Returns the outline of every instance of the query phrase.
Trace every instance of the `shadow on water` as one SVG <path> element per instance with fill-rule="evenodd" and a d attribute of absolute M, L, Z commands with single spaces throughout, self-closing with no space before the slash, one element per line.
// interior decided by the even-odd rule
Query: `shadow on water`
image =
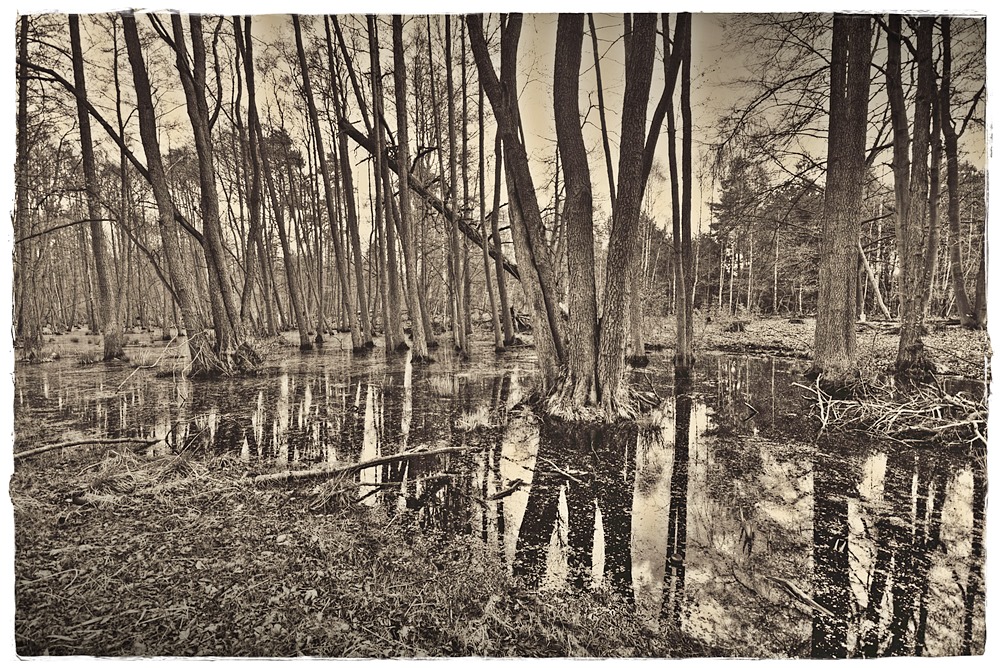
<path fill-rule="evenodd" d="M 901 448 L 840 433 L 819 436 L 798 382 L 804 369 L 786 360 L 720 356 L 703 360 L 697 377 L 674 387 L 668 361 L 655 358 L 639 379 L 666 399 L 641 425 L 582 425 L 539 419 L 522 407 L 534 366 L 529 353 L 508 354 L 496 361 L 485 347 L 465 363 L 442 350 L 435 365 L 413 367 L 405 358 L 353 360 L 335 351 L 287 357 L 260 378 L 206 382 L 139 374 L 126 380 L 131 370 L 99 370 L 54 364 L 19 370 L 14 401 L 19 420 L 37 418 L 67 432 L 165 439 L 173 451 L 235 456 L 270 469 L 356 461 L 420 447 L 472 446 L 461 454 L 410 459 L 359 472 L 359 502 L 384 506 L 391 513 L 413 513 L 424 531 L 479 536 L 484 553 L 531 588 L 576 590 L 613 589 L 652 629 L 674 627 L 734 656 L 861 657 L 982 653 L 985 635 L 983 576 L 986 473 L 984 456 L 956 448 Z"/>

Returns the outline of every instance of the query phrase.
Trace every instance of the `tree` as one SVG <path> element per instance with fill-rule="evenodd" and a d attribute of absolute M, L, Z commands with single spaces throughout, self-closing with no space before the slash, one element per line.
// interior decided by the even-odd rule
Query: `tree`
<path fill-rule="evenodd" d="M 86 190 L 87 213 L 90 220 L 91 241 L 97 280 L 105 361 L 123 358 L 123 332 L 119 317 L 117 302 L 111 283 L 113 276 L 113 268 L 109 260 L 99 199 L 99 187 L 91 133 L 90 118 L 83 100 L 86 96 L 86 88 L 83 55 L 80 36 L 79 15 L 71 14 L 69 20 L 74 77 L 74 82 L 81 96 L 76 99 L 81 148 Z"/>
<path fill-rule="evenodd" d="M 373 345 L 369 326 L 364 332 L 358 322 L 357 303 L 349 285 L 347 256 L 344 249 L 336 211 L 335 196 L 325 149 L 318 147 L 317 156 L 321 172 L 328 216 L 332 232 L 335 257 L 340 285 L 352 338 L 353 352 L 357 354 L 363 353 Z M 298 15 L 293 15 L 293 23 L 296 39 L 296 46 L 302 79 L 304 96 L 306 100 L 310 126 L 318 144 L 322 141 L 322 134 L 320 126 L 302 41 L 300 21 Z M 363 291 L 363 282 L 358 281 L 358 289 Z"/>
<path fill-rule="evenodd" d="M 858 278 L 858 247 L 868 114 L 872 26 L 870 17 L 834 14 L 830 85 L 830 123 L 828 135 L 827 181 L 824 199 L 823 228 L 820 251 L 819 290 L 813 371 L 822 375 L 827 382 L 843 383 L 856 372 L 856 342 L 855 319 Z"/>
<path fill-rule="evenodd" d="M 583 14 L 559 14 L 553 80 L 553 97 L 558 148 L 562 161 L 566 191 L 563 213 L 568 242 L 567 255 L 569 289 L 568 362 L 562 386 L 553 397 L 555 405 L 585 406 L 597 404 L 596 360 L 597 348 L 597 311 L 594 249 L 593 206 L 589 165 L 580 121 L 579 96 L 579 81 L 583 36 Z"/>
<path fill-rule="evenodd" d="M 899 290 L 901 331 L 895 366 L 897 374 L 920 375 L 932 368 L 925 354 L 922 338 L 924 314 L 924 285 L 925 227 L 927 215 L 928 177 L 927 157 L 929 149 L 934 81 L 932 45 L 934 18 L 923 16 L 916 18 L 916 72 L 917 86 L 914 107 L 912 143 L 903 94 L 901 56 L 902 36 L 902 16 L 891 14 L 888 21 L 886 82 L 890 102 L 893 133 L 893 166 L 896 212 L 896 232 L 900 269 Z"/>

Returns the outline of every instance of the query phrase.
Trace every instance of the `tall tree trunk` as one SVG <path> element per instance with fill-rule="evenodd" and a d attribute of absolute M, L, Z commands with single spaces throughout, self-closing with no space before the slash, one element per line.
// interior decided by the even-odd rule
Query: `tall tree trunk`
<path fill-rule="evenodd" d="M 325 150 L 318 150 L 318 160 L 322 176 L 328 216 L 330 222 L 339 281 L 346 311 L 347 320 L 351 333 L 353 352 L 356 354 L 365 352 L 371 345 L 370 322 L 367 330 L 363 332 L 358 322 L 356 299 L 349 286 L 347 257 L 341 237 L 340 225 L 336 216 L 333 186 L 326 157 Z M 322 136 L 301 35 L 301 27 L 298 15 L 293 15 L 293 24 L 296 42 L 296 46 L 303 84 L 303 92 L 306 99 L 309 120 L 317 139 Z M 363 289 L 363 282 L 359 282 L 358 289 Z"/>
<path fill-rule="evenodd" d="M 387 299 L 386 348 L 387 352 L 406 349 L 402 325 L 401 312 L 400 278 L 398 269 L 394 209 L 389 171 L 385 164 L 386 145 L 383 123 L 381 72 L 376 17 L 369 14 L 367 21 L 369 44 L 371 84 L 372 85 L 374 134 L 377 149 L 374 156 L 375 174 L 375 186 L 377 190 L 381 187 L 385 236 L 387 280 L 387 291 L 383 298 Z"/>
<path fill-rule="evenodd" d="M 412 357 L 413 361 L 423 361 L 429 359 L 421 302 L 419 295 L 419 286 L 415 248 L 415 237 L 409 183 L 409 139 L 407 105 L 407 84 L 402 33 L 402 16 L 393 14 L 392 21 L 394 81 L 397 127 L 397 140 L 396 155 L 398 163 L 401 167 L 399 171 L 400 235 L 402 244 L 407 277 L 406 286 L 406 296 L 411 325 Z"/>
<path fill-rule="evenodd" d="M 464 216 L 465 212 L 458 206 L 458 150 L 456 133 L 455 104 L 455 90 L 453 72 L 451 21 L 450 15 L 445 15 L 445 59 L 449 149 L 449 188 L 453 209 L 458 211 L 458 216 Z M 453 223 L 450 229 L 450 248 L 453 271 L 453 286 L 455 298 L 454 342 L 457 349 L 468 355 L 469 348 L 466 325 L 466 299 L 465 266 L 457 223 Z"/>
<path fill-rule="evenodd" d="M 152 190 L 157 207 L 160 236 L 168 271 L 187 331 L 192 373 L 196 375 L 216 371 L 215 355 L 206 339 L 202 315 L 195 297 L 194 287 L 179 242 L 179 227 L 175 217 L 175 207 L 171 199 L 157 136 L 156 119 L 148 76 L 142 54 L 138 32 L 134 15 L 122 14 L 123 31 L 131 67 L 138 111 L 140 137 L 145 155 Z"/>
<path fill-rule="evenodd" d="M 16 184 L 15 217 L 17 236 L 22 239 L 29 234 L 31 229 L 28 197 L 29 193 L 28 147 L 28 76 L 27 69 L 29 16 L 23 13 L 19 19 L 18 51 L 19 55 L 18 72 L 18 91 L 16 145 Z M 27 359 L 37 358 L 41 353 L 42 345 L 41 324 L 31 284 L 34 275 L 33 258 L 36 244 L 32 241 L 24 241 L 16 247 L 15 288 L 17 296 L 17 310 L 14 324 L 17 342 L 23 348 L 23 356 Z"/>
<path fill-rule="evenodd" d="M 542 219 L 525 147 L 521 138 L 516 79 L 517 54 L 522 18 L 519 14 L 508 15 L 501 34 L 501 70 L 499 78 L 494 69 L 484 34 L 481 14 L 466 16 L 471 45 L 479 74 L 492 107 L 503 142 L 510 224 L 521 281 L 533 320 L 533 336 L 542 376 L 541 392 L 547 393 L 553 388 L 559 372 L 560 365 L 566 357 L 562 327 L 554 293 L 554 273 L 546 254 Z"/>
<path fill-rule="evenodd" d="M 221 226 L 211 131 L 210 113 L 206 96 L 206 57 L 201 15 L 189 15 L 189 25 L 191 36 L 193 69 L 188 70 L 188 57 L 181 16 L 174 13 L 171 17 L 178 70 L 184 91 L 188 116 L 192 126 L 197 156 L 200 193 L 200 205 L 205 243 L 203 247 L 211 285 L 210 299 L 215 335 L 215 350 L 221 364 L 229 371 L 247 370 L 255 365 L 254 356 L 247 351 L 238 306 L 232 290 L 224 237 Z"/>
<path fill-rule="evenodd" d="M 582 131 L 579 104 L 579 81 L 583 36 L 583 14 L 564 14 L 559 15 L 556 41 L 553 92 L 557 140 L 565 177 L 566 193 L 563 214 L 568 240 L 567 256 L 569 292 L 569 317 L 566 373 L 559 388 L 549 402 L 551 412 L 571 414 L 582 407 L 595 405 L 598 399 L 596 377 L 597 315 L 592 196 L 589 165 Z"/>
<path fill-rule="evenodd" d="M 485 103 L 484 92 L 480 81 L 478 89 L 478 134 L 479 138 L 478 163 L 479 214 L 480 220 L 481 234 L 484 240 L 489 240 L 489 235 L 487 228 L 485 178 L 486 163 L 485 154 L 485 133 L 484 110 Z M 502 352 L 505 348 L 493 286 L 488 248 L 488 243 L 483 243 L 483 249 L 484 277 L 491 316 L 491 323 L 494 336 L 494 347 L 496 352 Z"/>
<path fill-rule="evenodd" d="M 588 13 L 589 28 L 591 35 L 598 99 L 598 108 L 601 127 L 602 142 L 608 181 L 612 214 L 616 207 L 616 198 L 614 173 L 607 127 L 606 114 L 600 65 L 600 54 L 595 22 L 592 13 Z"/>
<path fill-rule="evenodd" d="M 834 386 L 847 383 L 857 371 L 855 316 L 857 304 L 859 222 L 861 209 L 870 78 L 871 21 L 870 17 L 835 14 L 834 27 L 830 101 L 830 126 L 828 134 L 828 173 L 824 204 L 823 235 L 821 241 L 817 321 L 813 370 Z"/>
<path fill-rule="evenodd" d="M 78 15 L 72 13 L 69 18 L 74 79 L 79 95 L 76 99 L 86 191 L 87 210 L 90 221 L 91 241 L 98 286 L 98 292 L 103 338 L 104 360 L 124 358 L 123 345 L 123 334 L 115 292 L 111 285 L 114 269 L 109 260 L 103 225 L 99 200 L 99 186 L 93 148 L 89 114 L 84 103 L 86 96 L 85 76 Z"/>
<path fill-rule="evenodd" d="M 951 66 L 952 62 L 950 17 L 944 16 L 941 20 L 942 60 L 942 76 L 939 92 L 939 106 L 946 161 L 946 178 L 948 193 L 949 252 L 952 269 L 952 285 L 956 305 L 961 323 L 964 327 L 973 328 L 985 324 L 977 321 L 976 314 L 970 306 L 965 281 L 961 251 L 960 189 L 959 181 L 958 139 L 951 113 Z"/>
<path fill-rule="evenodd" d="M 494 147 L 495 163 L 493 195 L 493 205 L 491 217 L 491 234 L 497 251 L 494 258 L 497 278 L 497 285 L 504 336 L 504 346 L 515 344 L 515 337 L 506 284 L 506 279 L 503 264 L 502 246 L 499 227 L 499 222 L 501 187 L 501 180 L 503 167 L 502 138 L 498 130 L 495 139 Z"/>
<path fill-rule="evenodd" d="M 645 126 L 655 48 L 656 15 L 641 14 L 634 17 L 626 51 L 625 73 L 617 200 L 609 243 L 598 362 L 598 380 L 600 401 L 606 417 L 627 414 L 630 401 L 627 392 L 625 350 L 632 286 L 635 279 L 633 262 L 644 188 L 642 177 L 643 161 L 635 159 L 642 154 L 646 139 Z"/>
<path fill-rule="evenodd" d="M 917 43 L 916 52 L 917 84 L 911 145 L 902 86 L 901 63 L 901 16 L 890 14 L 889 21 L 886 77 L 893 129 L 893 165 L 896 202 L 896 233 L 899 252 L 900 278 L 900 339 L 895 366 L 897 373 L 921 375 L 932 367 L 925 353 L 922 338 L 924 306 L 924 255 L 926 251 L 923 233 L 927 215 L 928 178 L 927 157 L 930 138 L 931 106 L 934 82 L 932 45 L 934 18 L 921 16 L 917 20 Z"/>
<path fill-rule="evenodd" d="M 262 221 L 253 219 L 261 215 L 261 171 L 269 194 L 273 219 L 278 230 L 292 310 L 299 336 L 300 350 L 310 350 L 313 346 L 309 334 L 309 329 L 301 287 L 289 244 L 285 227 L 283 207 L 279 199 L 274 181 L 271 155 L 263 135 L 256 102 L 255 76 L 251 17 L 245 17 L 245 40 L 241 38 L 244 54 L 244 65 L 248 95 L 249 148 L 252 174 L 251 197 L 251 226 L 261 238 Z M 264 258 L 262 238 L 258 243 L 258 253 Z M 269 292 L 265 281 L 265 299 Z"/>

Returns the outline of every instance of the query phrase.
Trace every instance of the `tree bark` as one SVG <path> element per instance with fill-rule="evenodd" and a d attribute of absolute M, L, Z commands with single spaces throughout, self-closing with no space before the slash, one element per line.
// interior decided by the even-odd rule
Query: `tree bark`
<path fill-rule="evenodd" d="M 478 164 L 479 210 L 481 233 L 484 240 L 490 238 L 487 231 L 485 177 L 486 164 L 485 151 L 485 129 L 484 108 L 485 104 L 484 93 L 481 81 L 478 88 L 478 133 L 479 137 Z M 504 340 L 493 287 L 489 254 L 487 250 L 488 244 L 483 244 L 483 264 L 485 281 L 491 318 L 491 323 L 494 336 L 494 344 L 495 352 L 500 352 L 505 349 Z"/>
<path fill-rule="evenodd" d="M 643 191 L 641 157 L 646 139 L 645 128 L 655 46 L 656 16 L 641 14 L 634 17 L 626 51 L 625 74 L 617 199 L 609 243 L 598 364 L 598 379 L 600 403 L 605 415 L 609 417 L 628 414 L 629 401 L 625 373 L 625 344 L 627 335 L 633 283 L 635 279 L 633 262 Z"/>
<path fill-rule="evenodd" d="M 828 135 L 827 185 L 824 198 L 823 233 L 821 241 L 817 321 L 813 370 L 834 386 L 846 384 L 857 372 L 855 316 L 857 306 L 858 248 L 870 78 L 871 21 L 869 17 L 836 14 L 834 18 L 833 52 L 831 63 L 830 121 Z"/>
<path fill-rule="evenodd" d="M 554 274 L 546 252 L 541 214 L 524 144 L 521 139 L 516 80 L 517 53 L 522 17 L 516 13 L 508 17 L 501 35 L 501 72 L 499 78 L 494 70 L 484 35 L 481 15 L 466 16 L 471 45 L 479 74 L 492 107 L 503 142 L 510 223 L 520 277 L 533 320 L 533 336 L 542 377 L 541 392 L 546 395 L 554 386 L 561 364 L 566 357 L 562 325 L 554 294 Z"/>
<path fill-rule="evenodd" d="M 210 299 L 215 339 L 215 350 L 219 363 L 230 371 L 250 370 L 246 366 L 253 366 L 253 358 L 246 353 L 243 327 L 231 282 L 227 259 L 227 252 L 220 219 L 213 145 L 211 136 L 210 113 L 206 96 L 206 57 L 201 16 L 196 14 L 188 16 L 192 45 L 193 69 L 188 70 L 188 57 L 181 16 L 174 13 L 171 18 L 177 67 L 185 94 L 187 112 L 193 131 L 198 162 L 198 173 L 200 192 L 200 204 L 205 242 L 203 246 L 211 286 Z"/>
<path fill-rule="evenodd" d="M 458 200 L 458 153 L 455 112 L 455 90 L 453 72 L 451 21 L 450 15 L 445 15 L 445 60 L 449 150 L 449 189 L 453 208 L 458 210 L 460 216 L 465 217 L 465 212 L 457 206 Z M 455 303 L 454 309 L 455 315 L 453 326 L 455 348 L 467 355 L 469 348 L 466 326 L 466 283 L 465 276 L 466 268 L 464 255 L 462 252 L 457 225 L 452 224 L 450 231 L 450 253 L 453 271 L 452 281 Z"/>
<path fill-rule="evenodd" d="M 123 31 L 131 67 L 138 111 L 140 137 L 146 157 L 149 179 L 157 207 L 160 236 L 168 271 L 187 332 L 192 374 L 196 375 L 218 371 L 214 353 L 206 340 L 203 318 L 194 293 L 194 286 L 181 249 L 178 235 L 179 230 L 164 168 L 157 136 L 156 119 L 148 76 L 142 54 L 137 27 L 134 15 L 122 14 Z"/>
<path fill-rule="evenodd" d="M 977 319 L 976 314 L 970 306 L 965 280 L 960 244 L 961 236 L 958 138 L 951 113 L 951 66 L 952 62 L 950 17 L 944 16 L 941 20 L 942 62 L 942 75 L 939 92 L 939 105 L 946 163 L 946 179 L 948 194 L 949 253 L 952 269 L 952 285 L 956 306 L 961 323 L 965 327 L 972 328 L 984 326 Z"/>
<path fill-rule="evenodd" d="M 582 131 L 579 104 L 579 84 L 583 37 L 583 14 L 559 14 L 556 40 L 553 85 L 553 96 L 558 147 L 564 173 L 566 190 L 563 215 L 568 241 L 567 256 L 569 291 L 568 300 L 569 314 L 566 374 L 549 404 L 550 412 L 571 414 L 577 409 L 597 404 L 597 315 L 592 196 L 589 165 Z"/>
<path fill-rule="evenodd" d="M 912 145 L 907 120 L 902 86 L 901 61 L 902 24 L 900 15 L 889 15 L 886 78 L 893 130 L 893 165 L 896 202 L 896 230 L 900 271 L 899 288 L 901 332 L 895 367 L 896 374 L 921 375 L 932 368 L 925 354 L 922 337 L 924 315 L 924 255 L 926 251 L 923 232 L 926 219 L 928 186 L 927 157 L 930 137 L 931 109 L 934 82 L 932 41 L 934 17 L 917 18 L 917 45 L 916 49 L 917 87 L 914 111 Z"/>

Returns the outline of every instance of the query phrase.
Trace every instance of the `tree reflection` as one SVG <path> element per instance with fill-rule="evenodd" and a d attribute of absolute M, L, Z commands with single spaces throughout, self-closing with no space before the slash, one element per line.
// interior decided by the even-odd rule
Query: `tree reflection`
<path fill-rule="evenodd" d="M 670 491 L 666 559 L 664 574 L 663 597 L 661 607 L 661 620 L 669 620 L 675 627 L 679 626 L 684 592 L 687 543 L 687 510 L 690 431 L 693 404 L 690 378 L 677 378 L 675 393 L 675 427 L 673 465 L 670 482 Z"/>
<path fill-rule="evenodd" d="M 567 525 L 566 530 L 566 563 L 570 585 L 583 588 L 593 583 L 593 575 L 601 575 L 627 602 L 635 601 L 632 585 L 631 512 L 635 473 L 635 451 L 638 434 L 637 425 L 604 425 L 573 423 L 551 420 L 542 424 L 534 475 L 524 515 L 519 529 L 514 564 L 514 574 L 523 578 L 528 586 L 539 587 L 546 572 L 550 544 L 557 529 L 560 497 L 565 492 Z M 597 512 L 602 518 L 604 557 L 604 574 L 594 574 L 593 555 Z M 557 540 L 562 540 L 562 532 L 557 532 Z"/>

